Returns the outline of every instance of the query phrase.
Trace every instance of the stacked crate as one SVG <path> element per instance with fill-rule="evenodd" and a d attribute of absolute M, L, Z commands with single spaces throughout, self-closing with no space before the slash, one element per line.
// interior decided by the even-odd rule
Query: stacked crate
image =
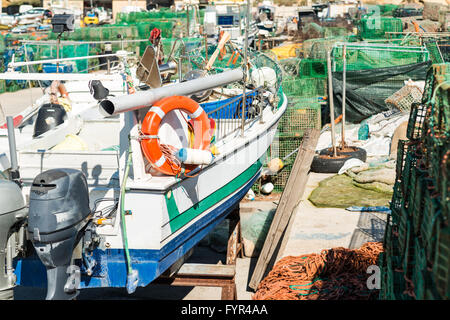
<path fill-rule="evenodd" d="M 397 162 L 397 175 L 391 207 L 391 212 L 386 229 L 384 242 L 385 252 L 380 260 L 382 271 L 382 285 L 380 299 L 450 299 L 450 232 L 449 219 L 450 215 L 448 178 L 450 166 L 450 108 L 449 104 L 450 82 L 450 64 L 435 64 L 427 79 L 422 103 L 412 104 L 407 132 L 408 140 L 399 142 Z"/>
<path fill-rule="evenodd" d="M 283 191 L 291 171 L 296 155 L 291 153 L 300 146 L 303 135 L 306 129 L 312 128 L 321 129 L 321 103 L 326 101 L 326 79 L 316 78 L 304 78 L 302 79 L 288 80 L 283 82 L 282 86 L 288 100 L 288 106 L 286 111 L 280 121 L 275 139 L 270 148 L 269 155 L 270 159 L 278 158 L 282 159 L 291 154 L 284 162 L 285 167 L 272 179 L 275 191 L 279 192 Z"/>

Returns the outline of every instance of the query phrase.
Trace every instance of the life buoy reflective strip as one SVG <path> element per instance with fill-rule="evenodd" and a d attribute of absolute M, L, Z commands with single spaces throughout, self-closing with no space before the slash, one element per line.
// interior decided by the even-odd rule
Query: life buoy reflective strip
<path fill-rule="evenodd" d="M 188 113 L 193 121 L 194 133 L 194 141 L 193 148 L 205 150 L 209 148 L 211 138 L 210 131 L 210 122 L 207 115 L 201 106 L 193 100 L 184 96 L 172 96 L 161 100 L 155 103 L 149 111 L 143 121 L 141 130 L 148 138 L 141 141 L 141 147 L 145 156 L 155 169 L 167 175 L 177 175 L 183 171 L 183 168 L 172 160 L 164 156 L 158 137 L 158 133 L 161 122 L 165 115 L 170 112 L 176 110 L 180 110 Z M 188 173 L 198 166 L 195 165 L 186 165 L 183 173 Z"/>

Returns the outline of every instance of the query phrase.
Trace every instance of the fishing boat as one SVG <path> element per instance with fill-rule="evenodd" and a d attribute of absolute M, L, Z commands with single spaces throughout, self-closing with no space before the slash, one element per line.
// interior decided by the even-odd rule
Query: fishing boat
<path fill-rule="evenodd" d="M 47 299 L 69 299 L 75 297 L 79 288 L 126 287 L 130 294 L 139 286 L 146 286 L 182 258 L 236 207 L 260 175 L 266 152 L 274 138 L 278 123 L 287 106 L 287 100 L 281 88 L 281 70 L 275 61 L 261 53 L 240 49 L 230 41 L 220 47 L 199 48 L 180 57 L 178 67 L 180 78 L 166 83 L 155 81 L 151 66 L 157 65 L 154 50 L 150 64 L 138 64 L 139 78 L 150 85 L 144 90 L 131 81 L 127 81 L 127 94 L 100 99 L 98 110 L 109 119 L 115 118 L 114 126 L 106 121 L 83 122 L 82 139 L 97 141 L 95 148 L 91 143 L 86 151 L 72 150 L 18 151 L 18 165 L 22 182 L 22 192 L 29 201 L 29 213 L 20 224 L 13 224 L 18 248 L 27 248 L 22 244 L 31 242 L 33 250 L 22 249 L 20 256 L 8 260 L 9 279 L 13 268 L 17 285 L 47 287 Z M 217 60 L 224 48 L 228 48 L 228 55 Z M 241 52 L 237 60 L 230 64 L 235 51 Z M 114 138 L 118 141 L 117 147 L 110 148 Z M 0 245 L 9 246 L 12 238 Z"/>

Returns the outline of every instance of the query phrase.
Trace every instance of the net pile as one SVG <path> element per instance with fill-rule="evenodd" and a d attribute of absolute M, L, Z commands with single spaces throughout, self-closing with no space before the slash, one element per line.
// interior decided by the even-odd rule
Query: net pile
<path fill-rule="evenodd" d="M 367 286 L 367 280 L 369 276 L 367 272 L 368 267 L 377 264 L 379 254 L 383 251 L 383 244 L 379 242 L 369 242 L 356 249 L 352 250 L 341 247 L 324 250 L 319 254 L 309 254 L 296 257 L 292 256 L 285 257 L 279 261 L 268 275 L 259 285 L 257 290 L 252 300 L 363 300 L 376 299 L 379 290 L 369 290 Z"/>

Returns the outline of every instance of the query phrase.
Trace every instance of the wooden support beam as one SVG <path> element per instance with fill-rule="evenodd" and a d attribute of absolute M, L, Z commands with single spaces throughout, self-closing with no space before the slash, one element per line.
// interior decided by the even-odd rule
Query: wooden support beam
<path fill-rule="evenodd" d="M 281 197 L 265 241 L 250 282 L 248 286 L 256 291 L 260 282 L 264 277 L 270 263 L 274 256 L 276 250 L 288 225 L 289 221 L 294 210 L 302 198 L 306 185 L 308 173 L 313 159 L 320 134 L 319 129 L 308 129 L 305 133 L 291 172 Z"/>
<path fill-rule="evenodd" d="M 228 217 L 229 221 L 229 234 L 227 250 L 227 255 L 226 264 L 231 265 L 235 264 L 237 257 L 242 257 L 242 253 L 243 249 L 241 232 L 240 227 L 239 207 L 233 211 Z"/>

